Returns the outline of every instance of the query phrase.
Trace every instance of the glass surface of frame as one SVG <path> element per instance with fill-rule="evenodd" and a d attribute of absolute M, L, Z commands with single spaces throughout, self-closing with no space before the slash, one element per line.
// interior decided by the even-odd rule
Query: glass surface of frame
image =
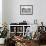
<path fill-rule="evenodd" d="M 20 5 L 20 15 L 32 15 L 33 13 L 33 5 Z"/>

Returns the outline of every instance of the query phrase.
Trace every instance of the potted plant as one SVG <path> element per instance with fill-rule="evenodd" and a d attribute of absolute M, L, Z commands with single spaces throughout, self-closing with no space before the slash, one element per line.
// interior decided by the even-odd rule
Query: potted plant
<path fill-rule="evenodd" d="M 8 31 L 6 22 L 3 26 L 3 31 L 0 31 L 0 44 L 4 44 L 4 41 L 7 36 Z"/>

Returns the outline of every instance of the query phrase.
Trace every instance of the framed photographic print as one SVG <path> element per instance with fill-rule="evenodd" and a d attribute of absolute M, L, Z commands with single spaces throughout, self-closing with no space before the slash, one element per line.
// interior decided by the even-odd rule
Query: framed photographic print
<path fill-rule="evenodd" d="M 20 5 L 20 15 L 32 15 L 33 13 L 33 5 Z"/>

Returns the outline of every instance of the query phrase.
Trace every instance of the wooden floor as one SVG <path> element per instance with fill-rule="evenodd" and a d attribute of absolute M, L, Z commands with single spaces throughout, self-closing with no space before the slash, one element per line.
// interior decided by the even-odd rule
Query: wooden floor
<path fill-rule="evenodd" d="M 34 42 L 32 46 L 39 46 L 38 44 L 34 44 Z M 40 45 L 41 46 L 46 46 L 46 45 Z M 0 46 L 4 46 L 5 45 L 0 45 Z"/>
<path fill-rule="evenodd" d="M 46 46 L 46 45 L 39 45 L 42 46 Z"/>
<path fill-rule="evenodd" d="M 1 44 L 0 46 L 5 46 Z"/>

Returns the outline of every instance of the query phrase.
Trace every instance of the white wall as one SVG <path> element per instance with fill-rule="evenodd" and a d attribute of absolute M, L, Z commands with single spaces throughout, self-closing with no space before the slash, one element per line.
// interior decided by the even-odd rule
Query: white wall
<path fill-rule="evenodd" d="M 8 16 L 9 12 L 7 15 L 7 0 L 2 0 L 2 24 L 6 23 L 9 28 Z M 9 10 L 9 9 L 8 8 L 8 10 Z"/>
<path fill-rule="evenodd" d="M 5 10 L 4 10 L 4 15 L 5 17 L 3 17 L 4 19 L 3 20 L 6 21 L 7 23 L 12 23 L 12 22 L 22 22 L 24 20 L 26 20 L 29 24 L 34 23 L 34 19 L 37 19 L 39 25 L 42 20 L 46 26 L 46 0 L 4 0 L 5 3 L 4 4 L 5 7 L 4 8 Z M 33 15 L 20 15 L 20 5 L 33 5 Z M 5 18 L 6 17 L 6 18 Z"/>
<path fill-rule="evenodd" d="M 8 19 L 7 14 L 7 4 L 6 0 L 2 0 L 2 19 L 3 23 L 6 22 L 8 22 L 8 20 L 7 17 Z"/>
<path fill-rule="evenodd" d="M 0 0 L 0 27 L 2 27 L 2 0 Z"/>

